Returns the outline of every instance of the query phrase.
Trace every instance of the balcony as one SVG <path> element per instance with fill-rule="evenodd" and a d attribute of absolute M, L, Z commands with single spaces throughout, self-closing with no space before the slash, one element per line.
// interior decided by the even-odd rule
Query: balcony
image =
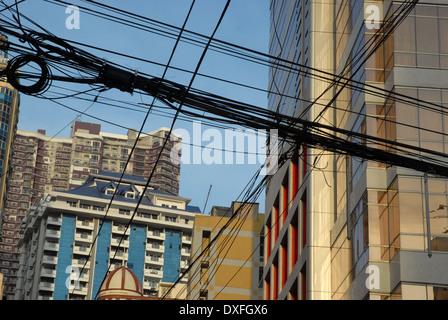
<path fill-rule="evenodd" d="M 89 272 L 83 271 L 82 275 L 78 276 L 80 277 L 75 280 L 77 280 L 81 282 L 81 281 L 84 282 L 89 282 L 89 278 L 90 280 L 88 273 Z"/>
<path fill-rule="evenodd" d="M 45 234 L 46 238 L 55 238 L 59 239 L 61 234 L 62 233 L 58 230 L 47 229 Z"/>
<path fill-rule="evenodd" d="M 100 167 L 100 163 L 97 161 L 95 161 L 91 160 L 89 165 L 93 167 Z"/>
<path fill-rule="evenodd" d="M 53 217 L 49 216 L 47 220 L 47 224 L 49 224 L 61 226 L 62 224 L 62 218 L 60 217 Z"/>
<path fill-rule="evenodd" d="M 59 244 L 57 243 L 45 241 L 44 246 L 44 250 L 53 251 L 58 251 L 59 249 Z"/>
<path fill-rule="evenodd" d="M 72 266 L 78 267 L 81 271 L 82 268 L 86 269 L 90 269 L 90 260 L 89 262 L 88 260 L 86 264 L 86 259 L 73 259 L 72 262 Z"/>
<path fill-rule="evenodd" d="M 165 235 L 164 233 L 159 231 L 149 230 L 147 233 L 147 237 L 149 238 L 153 238 L 161 240 L 165 240 Z"/>
<path fill-rule="evenodd" d="M 56 275 L 56 271 L 55 269 L 51 269 L 47 268 L 43 267 L 45 268 L 42 268 L 41 273 L 41 277 L 50 277 L 54 278 Z"/>
<path fill-rule="evenodd" d="M 95 229 L 94 228 L 94 223 L 89 221 L 76 220 L 76 228 L 81 228 L 91 230 Z"/>
<path fill-rule="evenodd" d="M 76 244 L 73 248 L 73 254 L 86 255 L 88 255 L 90 251 L 90 247 L 84 246 L 76 246 Z"/>
<path fill-rule="evenodd" d="M 117 233 L 121 235 L 123 234 L 126 229 L 126 227 L 122 226 L 118 226 L 114 225 L 113 227 L 112 225 L 112 233 Z M 125 234 L 128 235 L 130 235 L 130 228 L 128 228 Z"/>
<path fill-rule="evenodd" d="M 164 252 L 165 246 L 163 245 L 152 243 L 148 243 L 146 246 L 146 250 L 149 251 L 153 252 L 162 253 Z"/>
<path fill-rule="evenodd" d="M 54 291 L 54 283 L 48 282 L 40 282 L 39 286 L 39 290 L 44 291 Z"/>
<path fill-rule="evenodd" d="M 181 251 L 181 256 L 183 256 L 190 257 L 191 251 L 192 250 L 188 249 L 182 248 Z"/>
<path fill-rule="evenodd" d="M 79 206 L 79 208 L 89 210 L 91 209 L 91 205 L 82 203 L 80 203 Z"/>
<path fill-rule="evenodd" d="M 128 260 L 128 254 L 127 252 L 112 250 L 111 249 L 109 257 L 112 259 L 124 260 Z"/>
<path fill-rule="evenodd" d="M 145 263 L 159 266 L 163 266 L 163 258 L 158 256 L 152 256 L 146 255 L 145 258 Z"/>
<path fill-rule="evenodd" d="M 158 270 L 149 268 L 145 268 L 144 271 L 144 276 L 152 277 L 156 278 L 160 278 L 160 280 L 163 276 L 163 272 L 162 270 Z"/>
<path fill-rule="evenodd" d="M 180 267 L 182 269 L 187 269 L 190 265 L 189 261 L 187 260 L 181 260 Z"/>
<path fill-rule="evenodd" d="M 143 284 L 143 289 L 155 291 L 158 291 L 159 289 L 159 285 L 157 284 L 155 284 L 150 281 L 145 280 Z"/>
<path fill-rule="evenodd" d="M 182 243 L 191 244 L 192 238 L 189 234 L 188 236 L 182 236 Z"/>
<path fill-rule="evenodd" d="M 70 289 L 70 293 L 83 295 L 87 295 L 88 291 L 88 290 L 87 286 L 83 286 L 78 284 L 78 286 L 73 285 Z M 73 289 L 73 293 L 72 291 Z"/>
<path fill-rule="evenodd" d="M 75 235 L 74 240 L 77 241 L 91 243 L 93 240 L 93 236 L 89 234 L 81 233 L 75 233 Z"/>
<path fill-rule="evenodd" d="M 111 241 L 111 246 L 120 246 L 122 248 L 129 248 L 129 240 L 122 240 L 120 244 L 120 240 L 122 239 L 116 238 L 112 238 Z"/>

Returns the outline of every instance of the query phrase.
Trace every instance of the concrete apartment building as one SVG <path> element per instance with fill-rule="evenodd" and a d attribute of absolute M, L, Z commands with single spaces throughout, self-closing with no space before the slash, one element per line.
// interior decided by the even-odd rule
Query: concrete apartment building
<path fill-rule="evenodd" d="M 136 176 L 126 175 L 119 187 L 116 182 L 119 173 L 103 173 L 90 175 L 85 184 L 70 191 L 54 191 L 42 194 L 22 223 L 20 243 L 20 262 L 15 300 L 86 300 L 95 299 L 108 270 L 112 271 L 124 266 L 133 272 L 140 282 L 145 297 L 160 298 L 179 277 L 179 273 L 189 267 L 193 221 L 200 211 L 197 207 L 188 206 L 190 200 L 158 190 L 156 185 L 151 184 L 143 195 L 146 179 Z M 134 218 L 130 221 L 139 200 L 141 202 Z M 180 287 L 185 286 L 189 278 L 185 278 L 180 281 Z M 114 201 L 110 201 L 115 191 Z M 181 293 L 179 298 L 186 298 Z"/>
<path fill-rule="evenodd" d="M 402 168 L 321 151 L 303 145 L 296 152 L 297 156 L 284 165 L 269 184 L 266 198 L 265 235 L 264 299 L 425 299 L 432 300 L 447 299 L 448 285 L 448 245 L 447 180 L 429 175 L 426 193 L 423 173 Z M 375 96 L 345 88 L 332 106 L 319 116 L 323 108 L 334 95 L 338 86 L 324 94 L 309 110 L 304 109 L 328 87 L 329 83 L 294 72 L 271 68 L 269 90 L 284 94 L 269 93 L 269 108 L 286 114 L 400 142 L 448 153 L 447 144 L 448 123 L 442 107 L 435 109 L 419 108 L 394 100 L 393 93 L 387 98 Z M 371 16 L 371 5 L 378 9 L 381 21 L 390 18 L 402 2 L 380 1 L 341 1 L 337 0 L 313 1 L 271 0 L 270 54 L 338 75 L 377 30 L 368 28 L 365 21 Z M 357 72 L 354 79 L 442 106 L 448 104 L 448 1 L 429 1 L 419 4 L 369 60 Z"/>
<path fill-rule="evenodd" d="M 194 262 L 205 249 L 204 255 L 191 268 L 188 275 L 187 300 L 263 300 L 263 284 L 261 280 L 263 269 L 263 246 L 262 233 L 264 215 L 258 212 L 259 205 L 255 203 L 243 204 L 239 202 L 234 202 L 231 207 L 213 207 L 210 215 L 199 215 L 195 217 L 193 234 L 191 258 Z M 209 249 L 207 247 L 229 221 L 230 217 L 235 213 L 237 214 L 230 224 L 226 227 Z"/>
<path fill-rule="evenodd" d="M 85 182 L 86 172 L 93 173 L 103 170 L 113 172 L 123 172 L 127 160 L 132 148 L 137 138 L 137 132 L 134 130 L 129 130 L 127 135 L 124 135 L 102 132 L 100 124 L 94 124 L 79 122 L 75 122 L 72 128 L 72 132 L 71 136 L 73 148 L 71 173 L 70 180 L 71 185 L 80 185 Z M 126 173 L 138 176 L 143 176 L 148 177 L 151 173 L 158 155 L 161 151 L 163 143 L 169 132 L 169 128 L 162 128 L 153 132 L 141 135 L 132 156 L 126 169 Z M 152 179 L 152 182 L 160 184 L 161 190 L 172 194 L 177 195 L 179 191 L 179 187 L 180 165 L 173 163 L 170 159 L 170 152 L 174 144 L 169 138 Z"/>
<path fill-rule="evenodd" d="M 47 136 L 45 130 L 39 130 L 35 132 L 25 131 L 18 129 L 14 141 L 14 152 L 11 162 L 11 169 L 8 175 L 3 175 L 2 179 L 8 179 L 9 187 L 2 215 L 4 220 L 0 248 L 0 271 L 5 274 L 5 294 L 11 299 L 14 295 L 14 290 L 18 265 L 18 250 L 17 246 L 20 222 L 24 219 L 32 204 L 41 193 L 48 193 L 54 190 L 69 190 L 83 184 L 90 175 L 104 171 L 108 171 L 118 173 L 122 172 L 137 137 L 136 132 L 131 130 L 125 135 L 102 132 L 100 124 L 96 124 L 78 121 L 73 123 L 71 136 L 67 138 Z M 141 135 L 126 169 L 126 174 L 148 177 L 155 164 L 156 158 L 162 147 L 163 141 L 169 130 L 162 128 L 153 132 Z M 159 189 L 177 196 L 179 189 L 180 165 L 170 162 L 170 151 L 174 143 L 169 140 L 151 181 L 159 185 Z"/>

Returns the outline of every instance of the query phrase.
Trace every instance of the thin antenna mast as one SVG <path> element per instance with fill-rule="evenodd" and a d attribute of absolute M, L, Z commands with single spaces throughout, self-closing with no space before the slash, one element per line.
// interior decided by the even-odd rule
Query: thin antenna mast
<path fill-rule="evenodd" d="M 206 206 L 208 201 L 209 196 L 211 191 L 212 185 L 210 185 L 206 200 L 204 206 L 203 211 L 201 212 L 205 213 Z"/>

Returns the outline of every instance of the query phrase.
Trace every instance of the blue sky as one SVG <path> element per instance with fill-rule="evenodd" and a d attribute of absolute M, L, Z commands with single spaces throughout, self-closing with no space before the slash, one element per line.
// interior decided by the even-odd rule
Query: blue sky
<path fill-rule="evenodd" d="M 21 12 L 54 34 L 64 38 L 161 63 L 167 62 L 175 42 L 174 40 L 92 16 L 81 9 L 79 29 L 66 29 L 66 19 L 70 16 L 65 12 L 66 8 L 41 0 L 26 0 L 18 5 Z M 181 168 L 180 195 L 192 199 L 191 204 L 203 208 L 210 185 L 213 185 L 207 205 L 206 213 L 212 205 L 227 206 L 237 198 L 260 164 L 249 165 L 246 160 L 245 164 L 221 164 L 217 165 L 195 164 L 183 164 Z M 268 52 L 269 30 L 269 0 L 233 0 L 215 38 L 263 52 Z M 45 128 L 48 136 L 53 136 L 75 119 L 78 114 L 50 101 L 22 95 L 18 128 L 23 130 L 34 131 Z M 199 71 L 204 74 L 266 89 L 268 80 L 268 68 L 209 50 Z M 182 0 L 136 0 L 124 1 L 112 0 L 103 3 L 150 18 L 181 27 L 192 1 Z M 99 118 L 131 128 L 140 129 L 145 113 L 120 109 L 73 99 L 65 99 L 59 101 L 77 110 L 83 110 L 90 107 L 87 112 Z M 200 77 L 196 77 L 192 87 L 262 107 L 268 106 L 266 93 Z M 226 0 L 197 0 L 186 28 L 192 31 L 207 35 L 211 34 L 225 5 Z M 126 58 L 96 50 L 88 49 L 92 53 L 100 57 L 147 74 L 162 76 L 164 69 L 153 64 Z M 194 71 L 203 49 L 181 42 L 170 65 Z M 100 96 L 116 99 L 127 103 L 151 103 L 151 98 L 137 93 L 131 94 L 114 90 L 109 90 Z M 144 127 L 144 132 L 149 132 L 162 127 L 170 127 L 172 118 L 153 113 Z M 189 83 L 192 75 L 171 69 L 167 74 L 166 79 L 185 85 Z M 80 120 L 88 122 L 101 123 L 102 131 L 126 134 L 126 130 L 84 115 Z M 193 135 L 192 123 L 178 120 L 173 128 L 185 130 Z M 67 128 L 56 136 L 68 137 L 70 128 Z M 70 1 L 73 5 L 86 6 L 86 1 Z M 207 145 L 212 141 L 203 141 L 202 137 L 197 137 L 202 145 Z M 53 85 L 68 86 L 64 83 L 54 82 Z M 264 208 L 264 195 L 259 200 Z M 90 88 L 86 86 L 74 89 L 86 90 Z M 203 124 L 202 128 L 203 132 L 210 128 Z M 6 4 L 13 4 L 14 0 L 7 0 Z M 24 21 L 25 26 L 32 26 Z M 191 146 L 190 153 L 195 152 Z"/>

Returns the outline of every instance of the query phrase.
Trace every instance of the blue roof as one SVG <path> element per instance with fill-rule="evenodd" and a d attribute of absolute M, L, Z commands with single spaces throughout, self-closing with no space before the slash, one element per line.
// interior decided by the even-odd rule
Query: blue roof
<path fill-rule="evenodd" d="M 186 211 L 192 212 L 195 213 L 201 213 L 201 211 L 199 207 L 195 206 L 191 206 L 187 205 L 186 207 Z"/>
<path fill-rule="evenodd" d="M 133 184 L 125 183 L 118 185 L 113 179 L 109 180 L 103 180 L 105 175 L 101 175 L 101 177 L 95 177 L 95 175 L 91 175 L 84 184 L 68 191 L 57 191 L 60 192 L 70 194 L 110 200 L 113 196 L 105 194 L 105 189 L 111 185 L 113 185 L 115 189 L 118 187 L 113 200 L 137 204 L 139 200 L 139 196 L 134 199 L 125 197 L 125 193 L 130 188 L 134 187 L 137 192 L 137 196 L 140 195 Z M 177 209 L 172 208 L 175 210 L 185 211 L 193 213 L 201 213 L 199 207 L 187 205 L 185 210 Z M 159 190 L 153 190 L 151 189 L 146 192 L 151 193 L 170 196 L 171 197 L 177 197 L 173 195 Z M 148 206 L 155 206 L 148 197 L 143 197 L 140 204 Z M 115 175 L 120 178 L 121 174 L 119 173 Z M 143 178 L 139 177 L 142 181 L 147 181 Z"/>
<path fill-rule="evenodd" d="M 91 181 L 84 184 L 69 191 L 58 191 L 65 193 L 85 196 L 104 199 L 111 199 L 113 195 L 108 195 L 103 192 L 112 182 L 116 188 L 117 184 L 113 182 L 101 181 L 96 181 L 96 186 L 93 181 Z M 120 184 L 116 193 L 113 200 L 135 203 L 139 202 L 138 198 L 133 199 L 124 197 L 125 193 L 129 188 L 129 185 L 124 185 Z M 153 205 L 150 200 L 146 197 L 144 197 L 141 202 L 141 204 L 146 205 Z"/>

